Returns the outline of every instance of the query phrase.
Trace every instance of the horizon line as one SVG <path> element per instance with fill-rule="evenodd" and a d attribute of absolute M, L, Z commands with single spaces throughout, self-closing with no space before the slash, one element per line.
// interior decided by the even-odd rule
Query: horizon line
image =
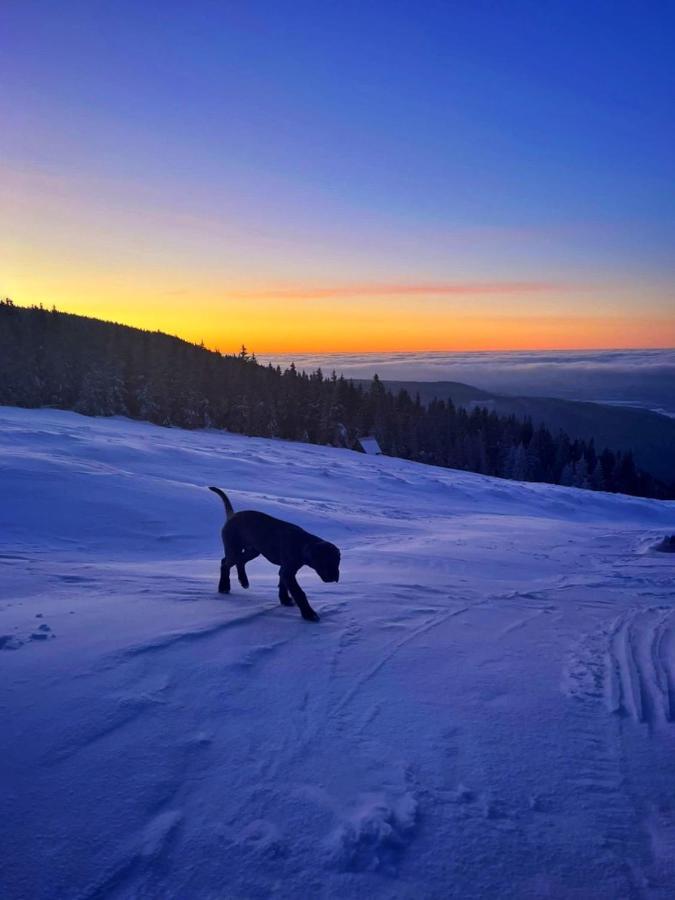
<path fill-rule="evenodd" d="M 252 355 L 289 357 L 300 356 L 365 356 L 415 354 L 435 355 L 450 354 L 465 354 L 552 353 L 593 353 L 662 351 L 675 351 L 675 346 L 621 346 L 599 347 L 555 347 L 545 346 L 534 348 L 520 347 L 469 349 L 390 349 L 368 350 L 322 350 L 318 349 L 290 351 L 278 350 L 257 350 L 248 347 L 245 341 L 240 344 Z M 183 341 L 197 347 L 201 346 L 220 355 L 236 355 L 240 351 L 223 352 L 216 346 L 201 339 L 192 339 L 177 333 L 164 330 L 160 327 L 149 328 L 99 316 L 59 309 L 56 304 L 46 305 L 42 303 L 22 303 L 8 296 L 0 297 L 0 301 L 9 301 L 14 306 L 25 309 L 41 309 L 46 312 L 77 316 L 105 323 L 152 333 L 160 333 Z"/>

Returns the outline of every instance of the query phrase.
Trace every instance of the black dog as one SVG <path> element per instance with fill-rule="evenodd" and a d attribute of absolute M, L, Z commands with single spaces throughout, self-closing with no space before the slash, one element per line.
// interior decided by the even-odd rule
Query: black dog
<path fill-rule="evenodd" d="M 295 525 L 260 512 L 252 511 L 235 512 L 226 494 L 217 487 L 208 488 L 220 496 L 225 506 L 226 520 L 222 533 L 225 555 L 221 563 L 221 571 L 218 589 L 220 593 L 230 593 L 230 568 L 236 567 L 240 584 L 244 588 L 250 587 L 244 565 L 261 554 L 271 563 L 279 566 L 279 600 L 283 605 L 292 606 L 294 600 L 305 620 L 319 621 L 319 616 L 310 605 L 296 578 L 297 571 L 306 564 L 314 569 L 324 582 L 339 582 L 340 551 L 336 546 L 313 535 Z"/>

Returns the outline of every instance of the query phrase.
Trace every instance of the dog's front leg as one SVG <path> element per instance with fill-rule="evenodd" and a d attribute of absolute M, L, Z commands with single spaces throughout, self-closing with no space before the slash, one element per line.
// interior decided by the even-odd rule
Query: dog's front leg
<path fill-rule="evenodd" d="M 236 566 L 238 575 L 239 582 L 243 588 L 248 589 L 249 583 L 245 568 L 246 563 L 256 558 L 260 555 L 258 551 L 252 548 L 243 549 L 237 560 Z"/>
<path fill-rule="evenodd" d="M 300 610 L 302 616 L 305 620 L 312 621 L 319 621 L 319 616 L 310 605 L 304 592 L 298 583 L 296 577 L 296 570 L 286 569 L 281 569 L 281 577 L 286 587 Z"/>

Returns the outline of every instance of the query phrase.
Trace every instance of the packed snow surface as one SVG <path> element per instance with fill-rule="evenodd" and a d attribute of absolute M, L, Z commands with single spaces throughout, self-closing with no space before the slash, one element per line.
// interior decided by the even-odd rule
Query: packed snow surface
<path fill-rule="evenodd" d="M 187 432 L 119 419 L 92 419 L 61 411 L 2 409 L 0 413 L 0 890 L 3 900 L 58 898 L 448 898 L 671 898 L 675 890 L 675 556 L 654 549 L 675 527 L 675 505 L 543 485 L 521 484 L 341 450 L 207 432 Z M 205 486 L 224 487 L 237 509 L 255 508 L 295 522 L 341 546 L 342 580 L 329 586 L 307 569 L 299 577 L 322 621 L 313 625 L 277 602 L 277 572 L 261 558 L 249 564 L 250 590 L 217 595 L 223 506 Z"/>

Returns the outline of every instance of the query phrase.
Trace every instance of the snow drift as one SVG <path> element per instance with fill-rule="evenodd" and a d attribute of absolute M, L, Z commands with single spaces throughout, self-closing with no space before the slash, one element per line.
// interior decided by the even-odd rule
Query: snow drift
<path fill-rule="evenodd" d="M 7 898 L 151 898 L 360 897 L 405 898 L 673 896 L 675 885 L 675 609 L 673 556 L 654 549 L 675 529 L 675 504 L 506 481 L 340 450 L 205 432 L 183 432 L 120 419 L 94 420 L 59 411 L 0 409 L 0 783 L 5 809 L 0 821 L 0 893 Z M 248 565 L 251 590 L 217 595 L 222 506 L 205 487 L 223 485 L 237 508 L 255 508 L 291 520 L 339 545 L 344 555 L 339 585 L 325 585 L 304 569 L 299 578 L 323 621 L 313 626 L 277 603 L 275 569 L 259 559 Z"/>

